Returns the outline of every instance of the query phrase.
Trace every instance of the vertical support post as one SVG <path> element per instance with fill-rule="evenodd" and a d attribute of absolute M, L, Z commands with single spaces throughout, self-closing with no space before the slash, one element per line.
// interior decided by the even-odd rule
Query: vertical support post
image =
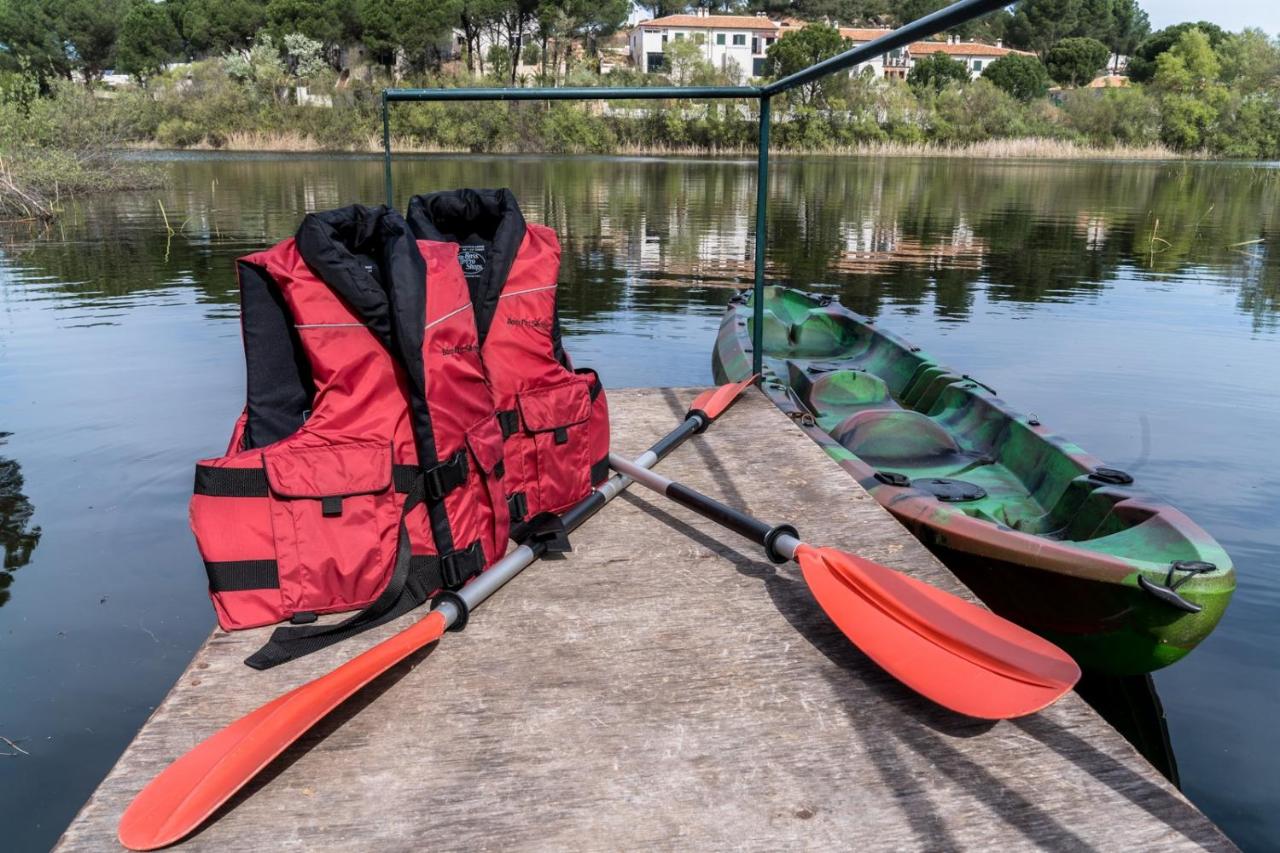
<path fill-rule="evenodd" d="M 755 269 L 753 293 L 752 372 L 758 374 L 762 371 L 763 347 L 765 255 L 767 243 L 767 226 L 769 141 L 771 118 L 771 99 L 764 95 L 760 100 L 758 139 L 757 192 L 754 250 L 755 254 Z"/>
<path fill-rule="evenodd" d="M 384 176 L 386 203 L 387 207 L 394 207 L 391 163 L 391 147 L 389 127 L 389 105 L 385 88 L 381 96 L 382 119 L 384 166 Z"/>

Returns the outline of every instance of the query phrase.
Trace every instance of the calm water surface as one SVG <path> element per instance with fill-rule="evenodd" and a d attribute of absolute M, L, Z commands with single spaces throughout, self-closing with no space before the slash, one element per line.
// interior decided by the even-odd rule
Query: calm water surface
<path fill-rule="evenodd" d="M 1241 845 L 1255 850 L 1280 847 L 1280 790 L 1274 717 L 1280 698 L 1280 466 L 1275 449 L 1280 410 L 1280 172 L 1245 165 L 1018 163 L 797 159 L 778 162 L 772 184 L 771 278 L 833 293 L 981 380 L 1187 511 L 1225 544 L 1239 565 L 1239 591 L 1219 630 L 1187 660 L 1156 676 L 1186 792 Z M 0 734 L 25 752 L 0 758 L 0 829 L 7 850 L 41 849 L 52 843 L 175 679 L 214 622 L 185 515 L 193 459 L 220 451 L 241 405 L 243 376 L 232 259 L 292 234 L 303 212 L 382 198 L 378 160 L 288 158 L 172 159 L 166 190 L 89 200 L 74 207 L 47 235 L 4 231 L 0 243 L 0 641 Z M 466 186 L 511 186 L 531 219 L 555 226 L 566 245 L 562 314 L 572 353 L 615 386 L 709 384 L 709 352 L 728 289 L 750 283 L 753 172 L 751 163 L 596 159 L 426 158 L 399 163 L 395 179 L 403 193 Z"/>

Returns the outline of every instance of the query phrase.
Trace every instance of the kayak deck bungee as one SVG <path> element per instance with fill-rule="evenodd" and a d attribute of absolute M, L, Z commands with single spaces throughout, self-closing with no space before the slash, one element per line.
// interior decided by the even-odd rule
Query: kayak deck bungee
<path fill-rule="evenodd" d="M 765 289 L 762 390 L 996 611 L 1059 643 L 1087 669 L 1119 675 L 1148 672 L 1178 661 L 1210 633 L 1219 620 L 1235 587 L 1234 568 L 1224 549 L 1188 517 L 1133 485 L 1133 477 L 1102 462 L 1002 401 L 990 387 L 945 366 L 919 348 L 840 305 L 836 297 L 774 286 Z M 749 292 L 734 296 L 723 320 L 712 357 L 717 382 L 744 378 L 751 372 L 752 307 Z"/>

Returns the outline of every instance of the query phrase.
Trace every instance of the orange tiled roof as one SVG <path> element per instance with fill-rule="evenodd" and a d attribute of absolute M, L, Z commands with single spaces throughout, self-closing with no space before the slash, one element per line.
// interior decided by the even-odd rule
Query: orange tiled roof
<path fill-rule="evenodd" d="M 839 27 L 840 35 L 853 41 L 861 43 L 871 41 L 881 36 L 888 34 L 892 30 L 885 28 L 867 28 Z"/>
<path fill-rule="evenodd" d="M 696 29 L 736 29 L 776 31 L 779 25 L 768 18 L 751 15 L 711 15 L 703 16 L 678 14 L 641 22 L 636 26 L 647 27 L 669 27 Z"/>
<path fill-rule="evenodd" d="M 940 52 L 953 56 L 986 56 L 999 57 L 1012 53 L 1025 53 L 1025 52 L 1003 47 L 973 42 L 950 43 L 944 42 L 923 41 L 911 43 L 907 48 L 908 52 L 916 58 L 920 58 Z"/>

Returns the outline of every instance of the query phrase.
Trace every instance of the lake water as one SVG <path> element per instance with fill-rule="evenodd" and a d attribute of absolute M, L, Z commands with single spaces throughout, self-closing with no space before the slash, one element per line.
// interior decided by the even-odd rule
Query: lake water
<path fill-rule="evenodd" d="M 1280 704 L 1280 466 L 1275 449 L 1280 407 L 1280 173 L 1260 165 L 1111 163 L 1107 164 L 802 158 L 777 161 L 771 187 L 770 276 L 775 280 L 840 293 L 843 302 L 922 345 L 1181 507 L 1226 545 L 1239 567 L 1239 590 L 1219 630 L 1186 660 L 1156 676 L 1185 792 L 1245 848 L 1280 847 L 1280 777 L 1272 714 Z M 214 623 L 201 568 L 185 518 L 193 460 L 221 451 L 243 398 L 243 373 L 232 259 L 292 235 L 303 212 L 382 199 L 382 165 L 375 159 L 286 157 L 166 159 L 167 188 L 76 203 L 48 233 L 0 232 L 0 686 L 0 733 L 23 752 L 0 740 L 0 765 L 0 823 L 7 850 L 43 849 L 52 843 L 167 690 Z M 570 351 L 614 386 L 709 384 L 710 349 L 728 291 L 751 280 L 754 167 L 750 161 L 432 157 L 399 161 L 395 175 L 400 193 L 469 186 L 511 186 L 529 218 L 556 227 L 565 245 L 562 314 Z"/>

